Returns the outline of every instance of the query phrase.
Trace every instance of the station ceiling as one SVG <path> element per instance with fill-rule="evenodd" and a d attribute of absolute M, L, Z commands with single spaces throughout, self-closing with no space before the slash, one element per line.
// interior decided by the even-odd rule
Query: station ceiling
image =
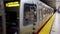
<path fill-rule="evenodd" d="M 60 0 L 56 0 L 56 8 L 57 10 L 60 6 Z"/>
<path fill-rule="evenodd" d="M 2 0 L 5 1 L 20 1 L 18 0 Z"/>
<path fill-rule="evenodd" d="M 56 0 L 39 0 L 45 3 L 55 9 L 56 9 Z"/>
<path fill-rule="evenodd" d="M 39 0 L 45 3 L 53 8 L 56 8 L 56 0 Z M 14 0 L 3 0 L 3 1 L 14 1 Z M 18 0 L 18 1 L 20 1 Z M 16 1 L 16 0 L 15 1 Z"/>

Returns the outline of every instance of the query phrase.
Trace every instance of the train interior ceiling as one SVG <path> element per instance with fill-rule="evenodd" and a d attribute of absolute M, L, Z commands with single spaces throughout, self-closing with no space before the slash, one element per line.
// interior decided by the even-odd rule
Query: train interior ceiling
<path fill-rule="evenodd" d="M 57 16 L 59 16 L 60 13 L 60 5 L 59 5 L 59 2 L 56 2 L 60 0 L 47 0 L 45 1 L 45 0 L 0 0 L 0 34 L 59 34 L 59 32 L 58 33 L 56 33 L 56 31 L 55 31 L 56 29 L 54 30 L 54 28 L 56 26 L 56 28 L 60 26 L 57 26 L 56 23 L 57 22 L 58 18 Z M 55 33 L 52 33 L 55 32 Z M 56 16 L 56 15 L 58 15 Z M 55 26 L 54 26 L 55 25 Z M 59 30 L 58 31 L 59 31 Z"/>

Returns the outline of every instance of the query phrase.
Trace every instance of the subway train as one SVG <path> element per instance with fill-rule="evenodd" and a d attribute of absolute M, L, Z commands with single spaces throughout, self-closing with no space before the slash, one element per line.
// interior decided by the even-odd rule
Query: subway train
<path fill-rule="evenodd" d="M 9 34 L 17 34 L 15 33 L 20 34 L 36 34 L 37 33 L 39 29 L 41 29 L 48 19 L 53 15 L 54 11 L 54 9 L 42 2 L 38 0 L 21 0 L 20 2 L 18 1 L 14 1 L 4 2 L 5 7 L 6 19 L 6 33 Z"/>
<path fill-rule="evenodd" d="M 38 0 L 21 0 L 20 5 L 20 34 L 36 34 L 38 30 L 42 28 L 46 21 L 53 15 L 54 11 L 55 10 L 42 2 Z"/>

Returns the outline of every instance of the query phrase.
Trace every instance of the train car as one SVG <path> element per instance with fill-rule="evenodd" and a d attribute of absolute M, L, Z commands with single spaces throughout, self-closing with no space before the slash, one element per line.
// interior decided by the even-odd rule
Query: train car
<path fill-rule="evenodd" d="M 7 27 L 6 28 L 7 32 L 6 30 L 7 34 L 34 34 L 38 33 L 38 30 L 41 29 L 48 19 L 53 15 L 54 9 L 50 7 L 42 2 L 38 0 L 20 0 L 20 2 L 18 1 L 14 1 L 4 2 L 5 7 L 6 19 L 6 25 Z"/>
<path fill-rule="evenodd" d="M 42 28 L 46 21 L 53 15 L 54 9 L 50 7 L 42 2 L 38 0 L 21 0 L 20 9 L 20 34 L 36 34 L 38 30 Z"/>
<path fill-rule="evenodd" d="M 38 18 L 37 17 L 38 21 L 36 24 L 35 31 L 33 32 L 38 33 L 38 30 L 41 30 L 44 25 L 45 23 L 46 25 L 46 20 L 47 22 L 49 18 L 53 15 L 54 11 L 54 9 L 52 8 L 40 1 L 39 0 L 37 4 L 39 5 L 37 5 L 38 9 L 37 7 L 38 12 L 37 10 Z"/>

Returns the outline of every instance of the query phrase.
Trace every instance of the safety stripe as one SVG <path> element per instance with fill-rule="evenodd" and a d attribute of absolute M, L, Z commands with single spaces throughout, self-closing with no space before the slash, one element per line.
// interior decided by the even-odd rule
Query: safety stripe
<path fill-rule="evenodd" d="M 47 23 L 44 27 L 39 33 L 40 34 L 50 34 L 50 31 L 55 18 L 56 14 L 55 13 L 52 17 Z"/>
<path fill-rule="evenodd" d="M 41 31 L 48 22 L 52 17 L 53 17 L 54 13 L 45 23 L 35 34 L 38 34 L 40 31 L 41 33 Z"/>

